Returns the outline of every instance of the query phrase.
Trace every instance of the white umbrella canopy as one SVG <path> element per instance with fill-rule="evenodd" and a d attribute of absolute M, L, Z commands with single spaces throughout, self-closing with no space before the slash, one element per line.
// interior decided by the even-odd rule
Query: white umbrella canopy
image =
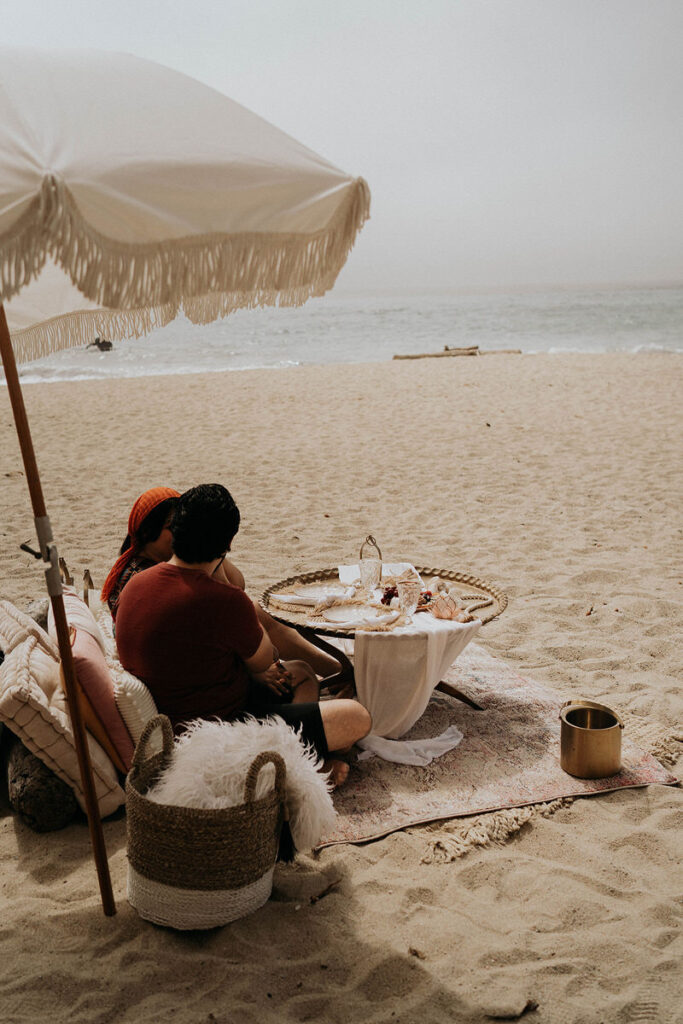
<path fill-rule="evenodd" d="M 58 567 L 58 556 L 46 510 L 16 365 L 103 336 L 115 339 L 141 335 L 172 320 L 182 310 L 194 323 L 208 323 L 238 308 L 272 304 L 296 305 L 331 288 L 369 212 L 369 190 L 362 178 L 352 178 L 281 131 L 219 93 L 175 71 L 130 55 L 105 52 L 14 50 L 0 47 L 0 350 L 31 497 L 38 540 L 54 615 L 104 912 L 113 915 L 115 908 L 78 694 Z"/>
<path fill-rule="evenodd" d="M 127 54 L 76 50 L 51 52 L 0 48 L 0 288 L 19 363 L 91 339 L 94 332 L 117 338 L 137 335 L 171 320 L 182 307 L 191 321 L 204 324 L 241 307 L 271 304 L 296 305 L 331 288 L 369 211 L 369 192 L 363 179 L 354 179 L 267 122 L 216 91 L 180 73 Z M 71 307 L 57 308 L 48 276 L 41 286 L 41 272 L 48 257 L 62 267 L 85 300 L 71 296 Z M 44 311 L 50 330 L 28 326 L 22 289 L 34 281 L 25 303 Z M 54 317 L 77 309 L 80 315 L 60 328 Z M 93 314 L 98 306 L 110 312 Z"/>

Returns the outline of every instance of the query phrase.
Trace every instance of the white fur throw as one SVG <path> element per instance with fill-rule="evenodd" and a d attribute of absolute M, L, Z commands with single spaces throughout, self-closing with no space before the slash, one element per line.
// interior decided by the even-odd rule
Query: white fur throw
<path fill-rule="evenodd" d="M 271 718 L 261 721 L 252 719 L 242 722 L 196 721 L 176 740 L 171 763 L 146 795 L 154 802 L 177 806 L 214 809 L 238 805 L 244 802 L 244 789 L 247 772 L 257 753 L 270 750 L 278 752 L 286 764 L 286 800 L 294 845 L 299 850 L 309 849 L 316 845 L 323 834 L 332 831 L 336 817 L 327 776 L 318 771 L 320 763 L 314 751 L 303 744 L 295 732 L 280 719 Z M 260 772 L 255 794 L 258 800 L 273 788 L 275 775 L 273 765 L 266 765 Z"/>

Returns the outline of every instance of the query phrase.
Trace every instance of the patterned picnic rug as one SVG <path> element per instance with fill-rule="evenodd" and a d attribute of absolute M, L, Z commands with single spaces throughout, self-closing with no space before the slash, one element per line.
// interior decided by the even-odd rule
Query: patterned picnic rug
<path fill-rule="evenodd" d="M 348 781 L 333 796 L 339 816 L 336 830 L 321 841 L 318 848 L 336 843 L 357 842 L 378 838 L 411 825 L 462 816 L 655 783 L 670 785 L 678 781 L 655 757 L 636 746 L 630 736 L 635 727 L 634 719 L 627 719 L 622 737 L 622 771 L 609 779 L 583 780 L 570 776 L 560 768 L 560 708 L 563 700 L 554 692 L 517 674 L 512 668 L 472 643 L 451 667 L 445 679 L 479 706 L 481 710 L 436 691 L 422 717 L 406 738 L 436 736 L 454 723 L 465 736 L 458 747 L 422 768 L 385 762 L 377 757 L 353 764 Z"/>

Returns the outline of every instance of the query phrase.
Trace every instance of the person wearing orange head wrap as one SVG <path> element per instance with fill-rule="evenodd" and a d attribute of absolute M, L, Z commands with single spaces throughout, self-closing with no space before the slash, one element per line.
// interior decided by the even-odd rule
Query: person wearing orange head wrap
<path fill-rule="evenodd" d="M 161 562 L 169 561 L 173 553 L 171 523 L 173 510 L 181 493 L 168 487 L 155 487 L 146 491 L 136 499 L 129 516 L 127 535 L 121 547 L 119 556 L 106 578 L 101 594 L 102 601 L 107 603 L 115 623 L 119 599 L 124 587 L 136 574 Z M 261 624 L 284 658 L 306 660 L 320 676 L 327 676 L 338 671 L 339 663 L 330 655 L 325 653 L 290 627 L 276 621 L 260 605 L 255 606 Z M 246 589 L 242 571 L 225 558 L 215 574 L 216 581 Z"/>
<path fill-rule="evenodd" d="M 119 556 L 106 578 L 101 595 L 102 600 L 107 602 L 114 620 L 121 593 L 126 584 L 135 574 L 160 562 L 166 561 L 172 556 L 172 535 L 169 527 L 173 509 L 180 495 L 178 491 L 169 487 L 156 487 L 148 490 L 138 497 L 131 510 L 128 522 L 128 533 L 121 547 Z"/>

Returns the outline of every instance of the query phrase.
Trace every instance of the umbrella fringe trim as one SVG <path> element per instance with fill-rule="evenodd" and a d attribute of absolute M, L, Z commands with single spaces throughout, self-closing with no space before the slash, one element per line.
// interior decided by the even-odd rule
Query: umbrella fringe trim
<path fill-rule="evenodd" d="M 233 236 L 216 234 L 135 245 L 112 240 L 95 231 L 82 216 L 68 188 L 52 174 L 43 180 L 40 192 L 0 241 L 0 294 L 6 302 L 40 274 L 48 256 L 63 268 L 75 286 L 91 301 L 104 308 L 57 317 L 14 334 L 18 358 L 31 359 L 74 344 L 74 332 L 80 341 L 92 340 L 93 331 L 119 338 L 137 336 L 172 319 L 182 307 L 193 323 L 207 323 L 241 308 L 271 305 L 296 306 L 331 289 L 361 228 L 369 217 L 370 192 L 363 178 L 355 179 L 345 199 L 325 228 L 311 235 L 288 233 L 245 233 Z"/>
<path fill-rule="evenodd" d="M 121 340 L 143 336 L 152 330 L 170 323 L 178 313 L 177 308 L 168 306 L 126 311 L 110 311 L 105 309 L 76 311 L 47 320 L 21 331 L 12 331 L 12 341 L 17 363 L 21 364 L 46 357 L 56 352 L 89 344 L 97 337 L 113 340 Z"/>

